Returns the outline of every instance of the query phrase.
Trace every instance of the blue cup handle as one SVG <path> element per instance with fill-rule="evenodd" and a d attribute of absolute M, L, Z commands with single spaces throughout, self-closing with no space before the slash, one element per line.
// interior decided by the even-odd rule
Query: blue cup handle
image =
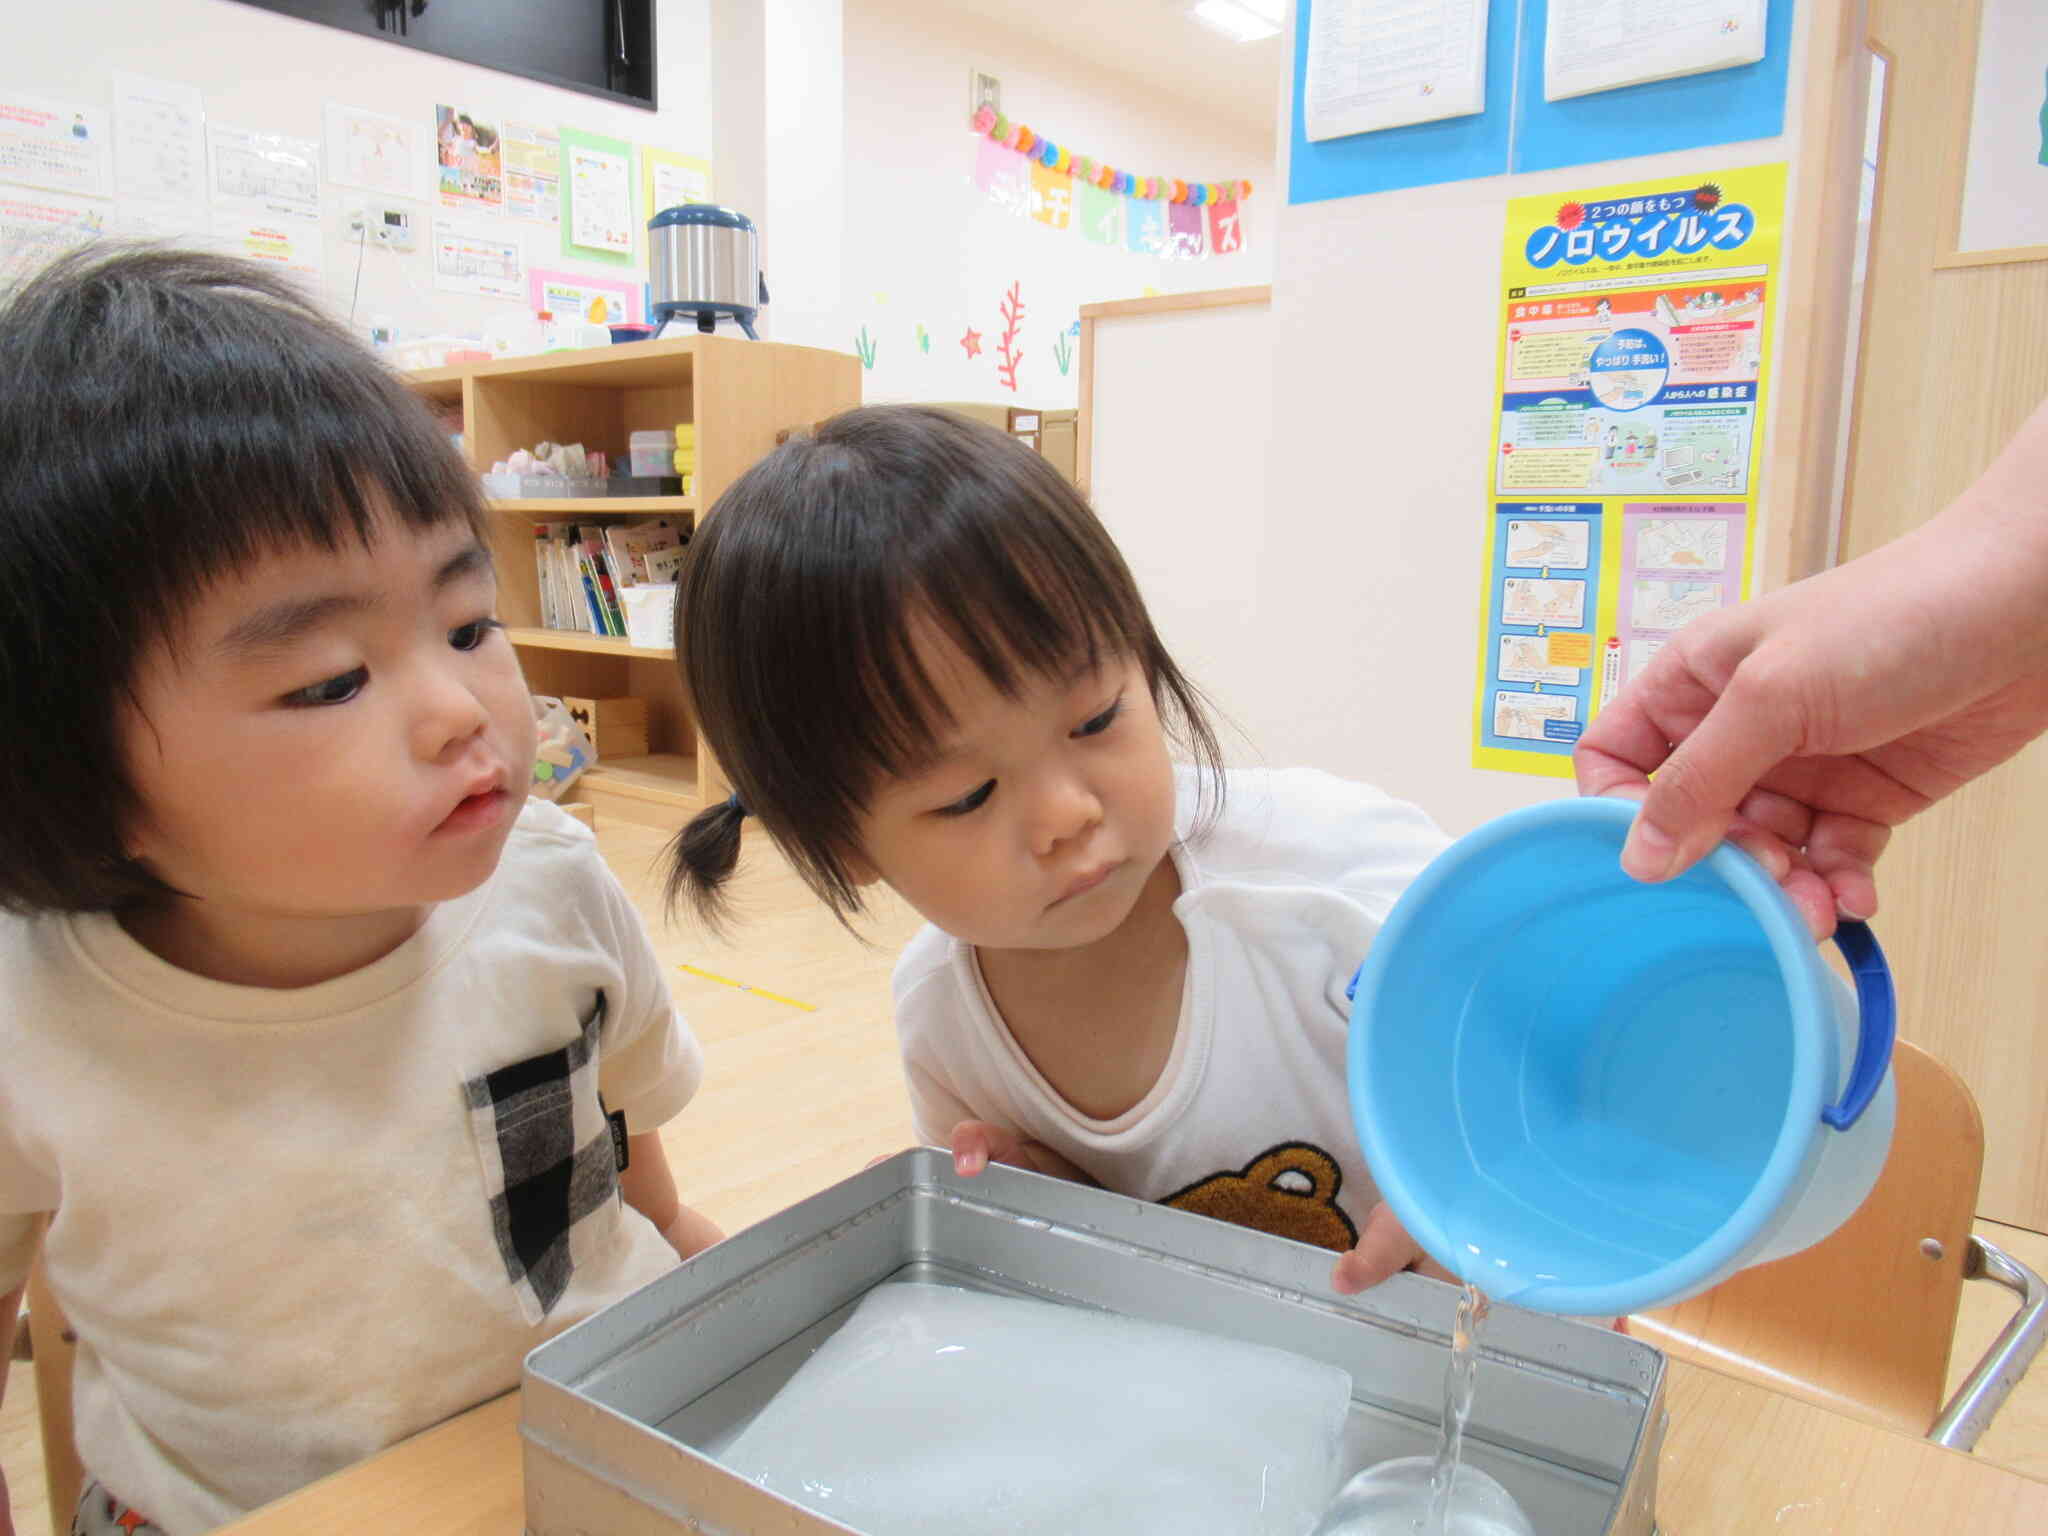
<path fill-rule="evenodd" d="M 1855 984 L 1859 1008 L 1859 1039 L 1855 1060 L 1840 1102 L 1821 1109 L 1822 1122 L 1838 1130 L 1849 1130 L 1868 1107 L 1882 1083 L 1890 1063 L 1896 1032 L 1896 999 L 1891 973 L 1882 951 L 1867 923 L 1846 919 L 1838 923 L 1835 940 L 1847 962 Z"/>

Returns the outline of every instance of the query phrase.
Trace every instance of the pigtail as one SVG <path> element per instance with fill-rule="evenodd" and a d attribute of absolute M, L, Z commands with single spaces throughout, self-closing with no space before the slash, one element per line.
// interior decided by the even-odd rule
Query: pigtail
<path fill-rule="evenodd" d="M 668 848 L 669 869 L 665 892 L 667 911 L 672 920 L 677 904 L 686 897 L 695 916 L 715 933 L 721 929 L 728 914 L 728 899 L 723 887 L 735 869 L 742 846 L 742 831 L 747 811 L 737 794 L 696 814 L 682 829 Z"/>

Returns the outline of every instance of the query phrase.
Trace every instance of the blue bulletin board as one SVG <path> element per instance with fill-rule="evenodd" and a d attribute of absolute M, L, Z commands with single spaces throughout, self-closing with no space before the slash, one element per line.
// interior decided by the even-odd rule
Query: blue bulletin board
<path fill-rule="evenodd" d="M 1772 0 L 1766 12 L 1764 57 L 1756 63 L 1554 101 L 1544 100 L 1543 83 L 1547 0 L 1524 0 L 1511 161 L 1512 171 L 1529 172 L 1655 153 L 1777 137 L 1783 129 L 1794 0 Z"/>
<path fill-rule="evenodd" d="M 1302 203 L 1499 174 L 1507 169 L 1513 116 L 1511 108 L 1516 64 L 1517 0 L 1488 0 L 1484 112 L 1315 142 L 1306 137 L 1305 89 L 1311 0 L 1298 0 L 1296 11 L 1289 176 L 1289 203 Z"/>
<path fill-rule="evenodd" d="M 1300 0 L 1297 13 L 1290 125 L 1289 203 L 1304 203 L 1516 172 L 1538 171 L 1662 152 L 1776 137 L 1783 129 L 1794 0 L 1771 0 L 1766 13 L 1764 58 L 1753 64 L 1550 102 L 1544 99 L 1544 50 L 1548 0 L 1489 0 L 1484 112 L 1317 142 L 1305 137 L 1305 85 L 1312 0 Z"/>

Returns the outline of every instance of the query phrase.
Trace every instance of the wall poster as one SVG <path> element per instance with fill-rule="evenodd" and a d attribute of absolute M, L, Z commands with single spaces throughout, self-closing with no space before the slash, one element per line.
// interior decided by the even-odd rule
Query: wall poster
<path fill-rule="evenodd" d="M 1785 166 L 1769 165 L 1700 176 L 1513 199 L 1508 205 L 1473 760 L 1475 767 L 1569 778 L 1571 749 L 1593 716 L 1687 622 L 1743 600 L 1749 592 L 1770 343 L 1768 315 L 1783 216 Z"/>

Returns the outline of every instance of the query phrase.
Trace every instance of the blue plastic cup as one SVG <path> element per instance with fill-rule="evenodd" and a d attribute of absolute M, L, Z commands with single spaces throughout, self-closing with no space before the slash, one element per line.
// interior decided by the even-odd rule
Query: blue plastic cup
<path fill-rule="evenodd" d="M 1679 879 L 1644 886 L 1622 872 L 1618 857 L 1636 806 L 1616 799 L 1574 799 L 1514 811 L 1452 843 L 1398 900 L 1353 982 L 1348 1086 L 1363 1152 L 1384 1197 L 1422 1248 L 1460 1277 L 1517 1306 L 1571 1315 L 1619 1315 L 1691 1296 L 1746 1266 L 1794 1253 L 1834 1231 L 1869 1195 L 1889 1151 L 1896 1101 L 1889 1071 L 1895 1012 L 1889 970 L 1866 925 L 1844 922 L 1836 935 L 1855 980 L 1855 996 L 1832 974 L 1796 910 L 1761 865 L 1726 843 Z"/>

